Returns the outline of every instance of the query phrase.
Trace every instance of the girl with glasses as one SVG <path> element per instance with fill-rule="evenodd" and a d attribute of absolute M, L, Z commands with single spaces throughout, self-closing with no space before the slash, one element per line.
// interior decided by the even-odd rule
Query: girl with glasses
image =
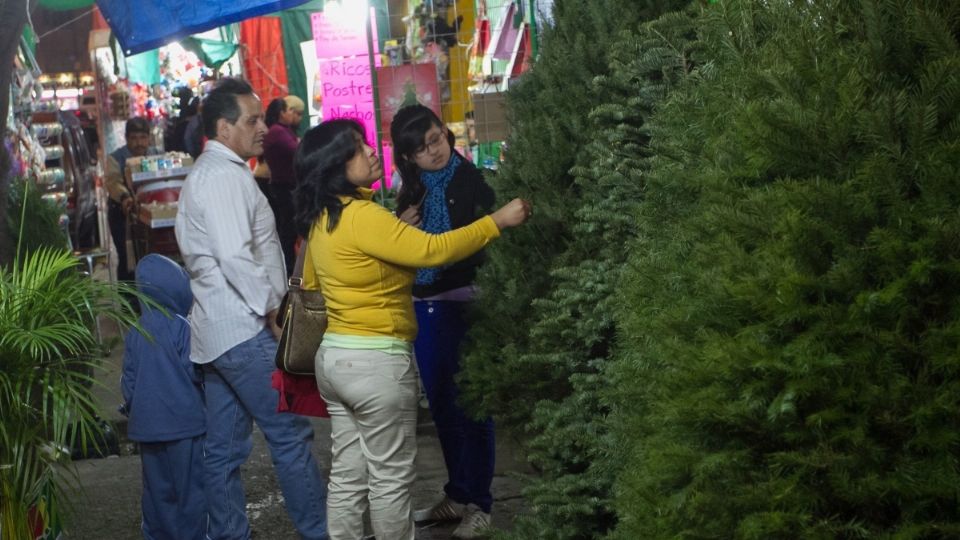
<path fill-rule="evenodd" d="M 414 346 L 417 364 L 441 445 L 448 474 L 443 496 L 434 505 L 414 512 L 415 521 L 460 521 L 453 538 L 476 538 L 490 523 L 495 452 L 493 419 L 475 420 L 458 405 L 458 391 L 455 378 L 460 368 L 460 346 L 468 327 L 465 308 L 475 295 L 474 278 L 484 256 L 481 251 L 456 263 L 418 269 L 413 287 L 414 305 L 419 330 Z M 485 214 L 494 204 L 494 193 L 477 168 L 453 148 L 454 136 L 431 109 L 420 104 L 400 109 L 393 118 L 391 132 L 395 164 L 402 178 L 397 211 L 401 219 L 430 233 L 439 234 L 459 228 Z"/>

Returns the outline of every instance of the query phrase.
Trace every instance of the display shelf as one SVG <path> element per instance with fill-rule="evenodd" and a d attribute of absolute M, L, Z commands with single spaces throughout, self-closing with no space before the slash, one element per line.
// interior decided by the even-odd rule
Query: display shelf
<path fill-rule="evenodd" d="M 150 218 L 140 215 L 139 218 L 141 223 L 152 229 L 156 229 L 172 227 L 175 225 L 176 218 Z"/>
<path fill-rule="evenodd" d="M 176 217 L 176 208 L 180 190 L 193 165 L 193 161 L 188 155 L 175 152 L 128 159 L 125 170 L 125 179 L 139 206 L 137 214 L 131 217 L 131 227 L 134 243 L 134 254 L 138 260 L 147 253 L 159 253 L 176 259 L 179 255 L 174 229 Z M 147 166 L 152 170 L 140 170 Z"/>
<path fill-rule="evenodd" d="M 155 171 L 151 171 L 131 172 L 131 180 L 134 185 L 161 179 L 172 178 L 186 176 L 190 171 L 191 167 L 176 167 L 178 168 L 163 169 Z"/>
<path fill-rule="evenodd" d="M 160 178 L 148 183 L 146 181 L 136 186 L 136 195 L 138 196 L 138 200 L 141 200 L 141 196 L 152 192 L 171 189 L 180 190 L 184 183 L 184 179 L 181 177 L 168 177 L 166 178 Z"/>
<path fill-rule="evenodd" d="M 34 174 L 34 183 L 44 194 L 44 198 L 62 208 L 66 209 L 70 194 L 73 188 L 72 179 L 67 177 L 64 167 L 63 126 L 58 117 L 56 111 L 34 111 L 31 116 L 30 131 L 37 139 L 43 149 L 43 164 Z"/>

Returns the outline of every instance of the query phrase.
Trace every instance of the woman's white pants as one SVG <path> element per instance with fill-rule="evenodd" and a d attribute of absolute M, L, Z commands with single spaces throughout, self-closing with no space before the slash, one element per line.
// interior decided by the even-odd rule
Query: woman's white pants
<path fill-rule="evenodd" d="M 417 367 L 412 355 L 389 354 L 381 351 L 321 347 L 316 356 L 316 375 L 319 389 L 327 404 L 331 418 L 333 459 L 327 498 L 328 529 L 331 540 L 355 540 L 363 537 L 363 513 L 368 507 L 374 534 L 379 539 L 414 540 L 414 532 L 411 505 L 411 488 L 415 478 L 416 424 L 419 393 Z"/>

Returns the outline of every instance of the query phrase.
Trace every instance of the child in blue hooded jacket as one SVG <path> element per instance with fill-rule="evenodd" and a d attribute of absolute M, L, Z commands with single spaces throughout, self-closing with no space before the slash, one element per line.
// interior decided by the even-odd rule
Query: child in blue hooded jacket
<path fill-rule="evenodd" d="M 191 540 L 204 538 L 207 509 L 203 486 L 203 444 L 206 430 L 202 383 L 199 372 L 190 360 L 190 329 L 186 317 L 193 302 L 188 273 L 172 259 L 156 254 L 148 254 L 137 264 L 135 277 L 138 290 L 164 308 L 167 313 L 141 301 L 140 324 L 147 336 L 133 328 L 126 335 L 121 387 L 125 402 L 122 408 L 129 417 L 127 437 L 140 443 L 143 489 L 142 502 L 142 533 L 147 540 Z"/>

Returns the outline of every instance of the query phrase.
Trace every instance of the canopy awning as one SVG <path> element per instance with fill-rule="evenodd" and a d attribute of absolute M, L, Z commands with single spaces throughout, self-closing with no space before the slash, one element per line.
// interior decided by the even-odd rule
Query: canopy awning
<path fill-rule="evenodd" d="M 120 44 L 125 55 L 130 55 L 160 47 L 172 41 L 214 28 L 253 17 L 292 8 L 307 3 L 307 0 L 138 0 L 95 0 L 98 6 Z"/>

